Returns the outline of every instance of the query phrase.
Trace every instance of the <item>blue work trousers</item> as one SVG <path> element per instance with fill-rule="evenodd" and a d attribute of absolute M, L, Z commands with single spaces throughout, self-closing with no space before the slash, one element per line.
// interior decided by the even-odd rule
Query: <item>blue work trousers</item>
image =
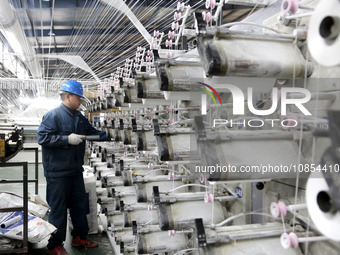
<path fill-rule="evenodd" d="M 64 242 L 66 238 L 67 218 L 67 209 L 69 209 L 73 227 L 73 229 L 71 233 L 74 238 L 78 236 L 82 239 L 85 239 L 89 229 L 86 215 L 89 213 L 89 203 L 87 194 L 86 194 L 84 182 L 82 173 L 75 176 L 59 177 L 53 178 L 47 177 L 47 186 L 46 199 L 51 209 L 47 220 L 57 228 L 57 233 L 52 234 L 47 247 L 51 249 L 58 246 Z"/>

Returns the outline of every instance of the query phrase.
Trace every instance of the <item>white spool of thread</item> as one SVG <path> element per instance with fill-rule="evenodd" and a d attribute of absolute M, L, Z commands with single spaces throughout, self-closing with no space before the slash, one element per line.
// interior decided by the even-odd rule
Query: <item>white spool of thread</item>
<path fill-rule="evenodd" d="M 308 47 L 311 54 L 314 59 L 320 64 L 326 66 L 335 66 L 340 65 L 339 51 L 340 47 L 340 1 L 336 0 L 328 0 L 327 3 L 324 1 L 320 1 L 316 7 L 313 15 L 310 20 L 307 41 Z"/>
<path fill-rule="evenodd" d="M 169 173 L 168 176 L 169 181 L 170 180 L 174 180 L 175 178 L 175 174 L 173 173 Z"/>
<path fill-rule="evenodd" d="M 175 230 L 169 230 L 168 233 L 170 237 L 173 236 L 175 236 L 176 233 Z"/>
<path fill-rule="evenodd" d="M 153 33 L 154 37 L 158 37 L 160 33 L 159 30 L 154 30 L 154 35 Z"/>
<path fill-rule="evenodd" d="M 171 28 L 173 29 L 171 30 L 178 30 L 179 28 L 179 23 L 177 22 L 172 22 Z"/>
<path fill-rule="evenodd" d="M 212 203 L 214 200 L 214 196 L 215 195 L 211 194 L 206 193 L 204 196 L 204 202 L 207 203 Z"/>
<path fill-rule="evenodd" d="M 285 126 L 282 126 L 282 129 L 285 130 L 294 130 L 298 128 L 299 126 L 299 119 L 297 115 L 295 114 L 286 114 L 288 115 L 281 116 L 281 120 L 279 121 L 283 122 L 284 121 Z"/>
<path fill-rule="evenodd" d="M 186 4 L 178 2 L 177 6 L 177 10 L 180 11 L 184 11 L 185 5 Z"/>
<path fill-rule="evenodd" d="M 292 232 L 290 233 L 284 233 L 282 234 L 280 239 L 282 247 L 286 249 L 290 249 L 291 248 L 296 249 L 299 247 L 299 243 L 312 242 L 320 241 L 324 241 L 329 240 L 328 238 L 323 236 L 311 237 L 306 237 L 298 238 L 296 234 Z"/>
<path fill-rule="evenodd" d="M 298 0 L 283 0 L 281 6 L 281 10 L 283 13 L 287 13 L 294 14 L 297 12 L 299 4 L 298 5 Z"/>
<path fill-rule="evenodd" d="M 171 48 L 172 46 L 172 40 L 166 40 L 165 44 L 167 48 L 168 47 Z"/>
<path fill-rule="evenodd" d="M 168 36 L 168 38 L 173 39 L 175 38 L 175 31 L 169 31 Z"/>
<path fill-rule="evenodd" d="M 206 182 L 207 180 L 205 176 L 201 173 L 200 176 L 200 183 L 202 183 L 202 184 Z"/>
<path fill-rule="evenodd" d="M 214 9 L 216 5 L 216 0 L 206 0 L 206 2 L 205 6 L 207 9 L 212 8 L 210 9 Z"/>
<path fill-rule="evenodd" d="M 174 15 L 174 19 L 175 21 L 179 21 L 182 17 L 182 16 L 180 12 L 175 12 Z"/>
<path fill-rule="evenodd" d="M 271 203 L 270 207 L 270 211 L 272 215 L 274 218 L 278 218 L 282 216 L 284 217 L 287 215 L 287 211 L 294 212 L 307 209 L 307 205 L 305 204 L 288 205 L 288 207 L 284 202 L 280 201 L 278 203 L 274 202 Z"/>
<path fill-rule="evenodd" d="M 203 20 L 207 22 L 207 23 L 211 21 L 211 18 L 212 16 L 210 12 L 202 12 L 203 18 Z"/>
<path fill-rule="evenodd" d="M 320 232 L 325 236 L 332 240 L 336 241 L 340 241 L 340 212 L 332 209 L 331 205 L 329 193 L 329 189 L 328 185 L 326 181 L 323 177 L 322 173 L 318 172 L 315 172 L 310 174 L 306 187 L 306 198 L 308 211 L 311 218 L 314 223 Z"/>

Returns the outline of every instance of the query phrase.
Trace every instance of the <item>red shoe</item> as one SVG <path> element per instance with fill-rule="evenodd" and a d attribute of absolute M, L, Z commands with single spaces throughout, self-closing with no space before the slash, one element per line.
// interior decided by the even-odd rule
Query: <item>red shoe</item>
<path fill-rule="evenodd" d="M 65 249 L 63 245 L 63 244 L 60 245 L 51 250 L 49 250 L 49 253 L 52 255 L 69 255 Z"/>
<path fill-rule="evenodd" d="M 84 246 L 86 250 L 88 248 L 93 248 L 98 246 L 98 242 L 92 241 L 91 241 L 88 239 L 82 240 L 78 235 L 75 239 L 74 237 L 72 241 L 71 240 L 71 244 L 73 247 L 77 247 Z"/>

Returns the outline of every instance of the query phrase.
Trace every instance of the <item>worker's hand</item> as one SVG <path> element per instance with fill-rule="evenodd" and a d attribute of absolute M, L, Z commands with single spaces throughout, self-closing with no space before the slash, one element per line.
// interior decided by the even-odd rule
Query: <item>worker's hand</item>
<path fill-rule="evenodd" d="M 72 145 L 76 145 L 80 144 L 83 140 L 84 136 L 82 135 L 80 135 L 73 133 L 69 135 L 68 138 L 68 143 Z"/>

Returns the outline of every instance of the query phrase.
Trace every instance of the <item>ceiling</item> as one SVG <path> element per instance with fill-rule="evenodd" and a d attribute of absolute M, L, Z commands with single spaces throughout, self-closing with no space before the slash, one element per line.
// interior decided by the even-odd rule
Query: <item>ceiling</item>
<path fill-rule="evenodd" d="M 87 64 L 98 78 L 102 81 L 110 76 L 119 66 L 123 66 L 126 59 L 135 57 L 137 46 L 150 47 L 147 42 L 128 18 L 121 12 L 100 0 L 51 0 L 47 1 L 39 0 L 8 0 L 15 9 L 17 17 L 31 46 L 38 56 L 43 72 L 43 78 L 52 80 L 65 79 L 72 79 L 92 81 L 96 84 L 95 76 L 88 72 L 75 66 L 60 58 L 64 56 L 80 56 Z M 145 0 L 126 0 L 125 3 L 152 36 L 154 29 L 166 33 L 171 29 L 171 25 L 178 1 L 161 0 L 157 1 Z M 223 23 L 241 21 L 250 14 L 258 10 L 257 6 L 252 5 L 248 6 L 231 4 L 224 4 L 222 14 Z M 191 5 L 193 11 L 200 12 L 205 11 L 205 1 L 184 1 Z M 193 27 L 194 22 L 191 14 L 186 27 Z M 165 48 L 165 36 L 161 45 Z M 57 54 L 59 58 L 55 58 Z"/>

